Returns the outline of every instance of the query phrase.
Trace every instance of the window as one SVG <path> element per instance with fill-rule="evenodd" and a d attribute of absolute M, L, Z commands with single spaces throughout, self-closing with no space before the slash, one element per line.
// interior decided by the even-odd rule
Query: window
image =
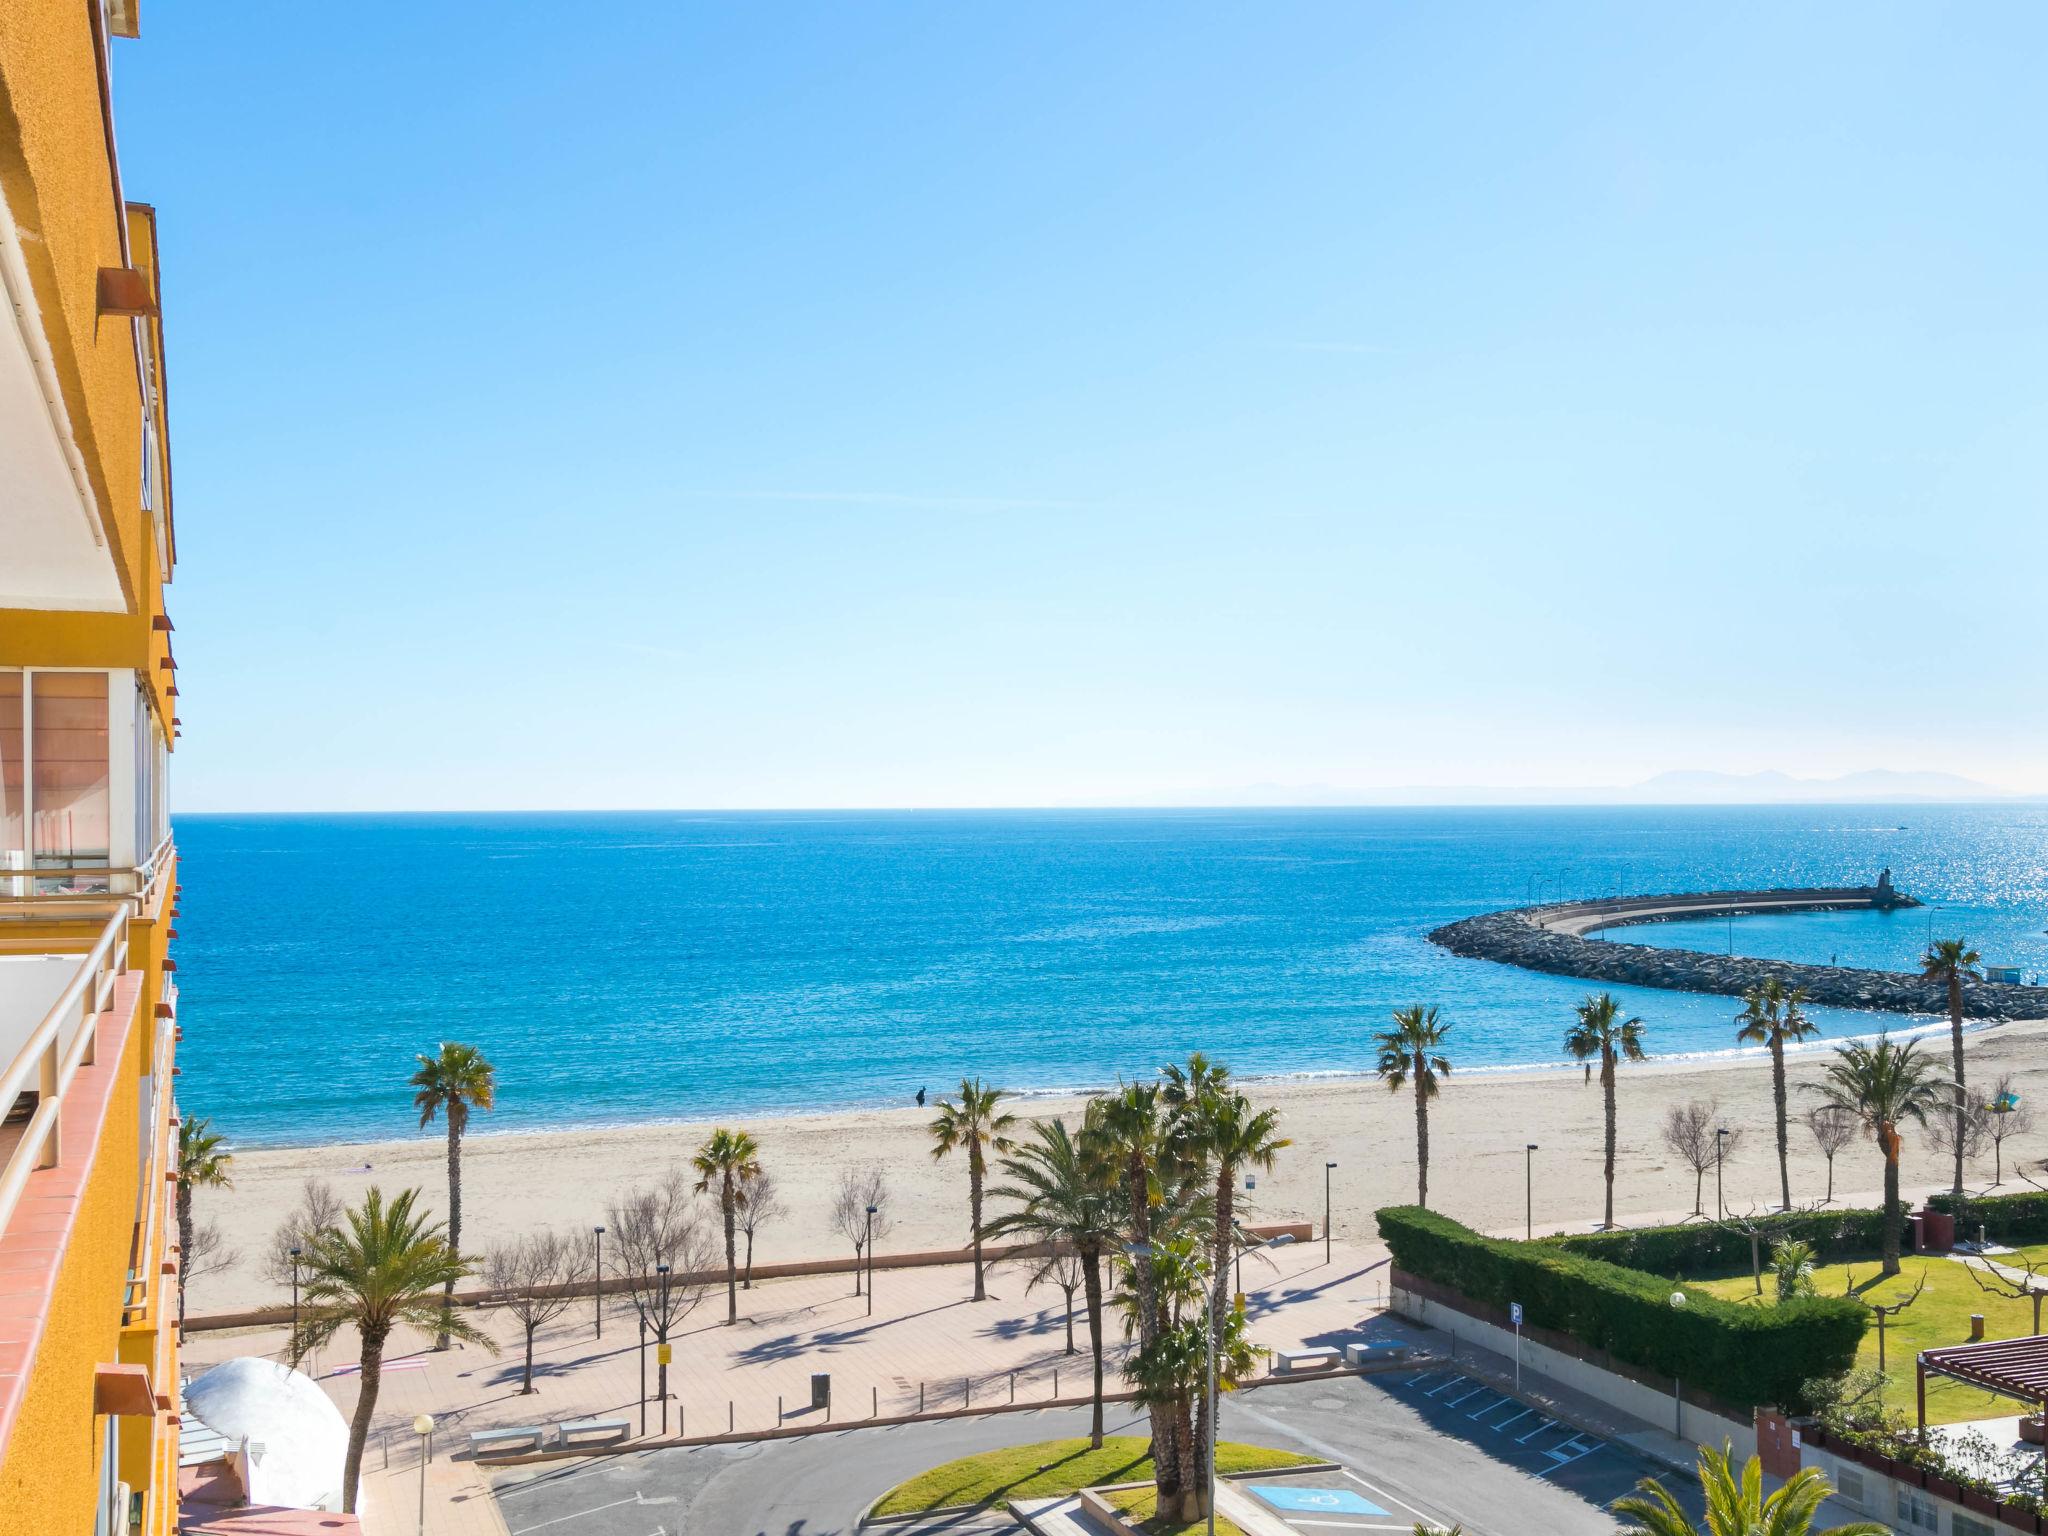
<path fill-rule="evenodd" d="M 1861 1469 L 1846 1463 L 1837 1462 L 1833 1481 L 1838 1494 L 1842 1500 L 1860 1508 L 1865 1506 L 1867 1497 L 1866 1485 Z"/>
<path fill-rule="evenodd" d="M 40 868 L 105 867 L 110 854 L 109 719 L 107 672 L 43 672 L 30 674 L 29 711 L 34 866 Z"/>
<path fill-rule="evenodd" d="M 1939 1518 L 1937 1506 L 1922 1490 L 1901 1486 L 1897 1490 L 1897 1518 L 1902 1526 L 1912 1529 L 1931 1531 L 1939 1531 Z"/>
<path fill-rule="evenodd" d="M 0 869 L 19 869 L 26 865 L 26 827 L 25 798 L 26 788 L 24 722 L 24 673 L 0 671 Z"/>
<path fill-rule="evenodd" d="M 1958 1511 L 1951 1513 L 1951 1536 L 1998 1536 L 1994 1526 L 1988 1522 Z"/>

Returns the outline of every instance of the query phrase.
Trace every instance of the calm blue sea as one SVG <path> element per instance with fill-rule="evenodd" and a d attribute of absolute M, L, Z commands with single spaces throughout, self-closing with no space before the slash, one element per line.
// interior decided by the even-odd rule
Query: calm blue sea
<path fill-rule="evenodd" d="M 1551 1063 L 1582 984 L 1443 954 L 1423 934 L 1448 919 L 1545 895 L 1863 882 L 1888 865 L 1903 888 L 1937 903 L 1933 931 L 1968 934 L 1991 961 L 2048 969 L 2048 808 L 1895 808 L 1358 810 L 1125 812 L 183 816 L 176 826 L 183 856 L 181 1102 L 253 1145 L 411 1135 L 407 1076 L 414 1053 L 447 1038 L 480 1043 L 500 1067 L 501 1103 L 482 1131 L 890 1104 L 974 1072 L 1015 1088 L 1050 1091 L 1100 1084 L 1201 1047 L 1246 1074 L 1355 1072 L 1370 1065 L 1370 1036 L 1396 1005 L 1434 1001 L 1453 1019 L 1461 1068 Z M 1928 912 L 1663 926 L 1660 941 L 1819 961 L 1907 966 L 1927 940 Z M 1733 1004 L 1721 999 L 1631 990 L 1659 1055 L 1729 1049 Z M 1831 1012 L 1829 1034 L 1867 1033 L 1885 1020 Z"/>

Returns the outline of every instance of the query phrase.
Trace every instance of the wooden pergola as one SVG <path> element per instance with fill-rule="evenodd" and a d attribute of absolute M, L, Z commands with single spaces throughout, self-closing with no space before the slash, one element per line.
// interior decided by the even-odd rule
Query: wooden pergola
<path fill-rule="evenodd" d="M 1915 1362 L 1919 1438 L 1924 1442 L 1927 1436 L 1926 1381 L 1930 1372 L 1956 1379 L 2003 1395 L 2036 1403 L 2048 1414 L 2048 1335 L 1958 1345 L 1922 1351 Z"/>

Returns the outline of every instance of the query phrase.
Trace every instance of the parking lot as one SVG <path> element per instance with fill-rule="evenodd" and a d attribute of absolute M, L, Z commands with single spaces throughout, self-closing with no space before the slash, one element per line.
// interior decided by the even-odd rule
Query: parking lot
<path fill-rule="evenodd" d="M 1454 1371 L 1416 1367 L 1386 1374 L 1277 1385 L 1227 1397 L 1221 1426 L 1226 1437 L 1314 1454 L 1338 1465 L 1338 1472 L 1256 1477 L 1244 1485 L 1304 1536 L 1407 1532 L 1417 1523 L 1463 1528 L 1467 1536 L 1603 1536 L 1619 1529 L 1606 1505 L 1656 1469 L 1629 1448 L 1587 1435 L 1526 1404 Z M 866 1505 L 896 1483 L 936 1464 L 979 1450 L 1085 1433 L 1085 1413 L 1057 1410 L 826 1434 L 793 1440 L 660 1450 L 510 1469 L 494 1478 L 493 1489 L 511 1536 L 851 1536 Z M 988 1536 L 1020 1529 L 999 1511 L 979 1511 L 881 1527 L 888 1532 Z M 1144 1434 L 1143 1417 L 1117 1404 L 1109 1432 Z M 1696 1502 L 1697 1489 L 1668 1473 L 1667 1483 Z"/>

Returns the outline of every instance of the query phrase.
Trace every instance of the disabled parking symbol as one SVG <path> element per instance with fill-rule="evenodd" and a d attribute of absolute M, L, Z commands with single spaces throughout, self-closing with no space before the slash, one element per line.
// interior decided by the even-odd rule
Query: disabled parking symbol
<path fill-rule="evenodd" d="M 1365 1515 L 1387 1515 L 1387 1511 L 1349 1489 L 1275 1485 L 1255 1485 L 1251 1491 L 1277 1510 L 1301 1513 L 1335 1513 Z"/>

